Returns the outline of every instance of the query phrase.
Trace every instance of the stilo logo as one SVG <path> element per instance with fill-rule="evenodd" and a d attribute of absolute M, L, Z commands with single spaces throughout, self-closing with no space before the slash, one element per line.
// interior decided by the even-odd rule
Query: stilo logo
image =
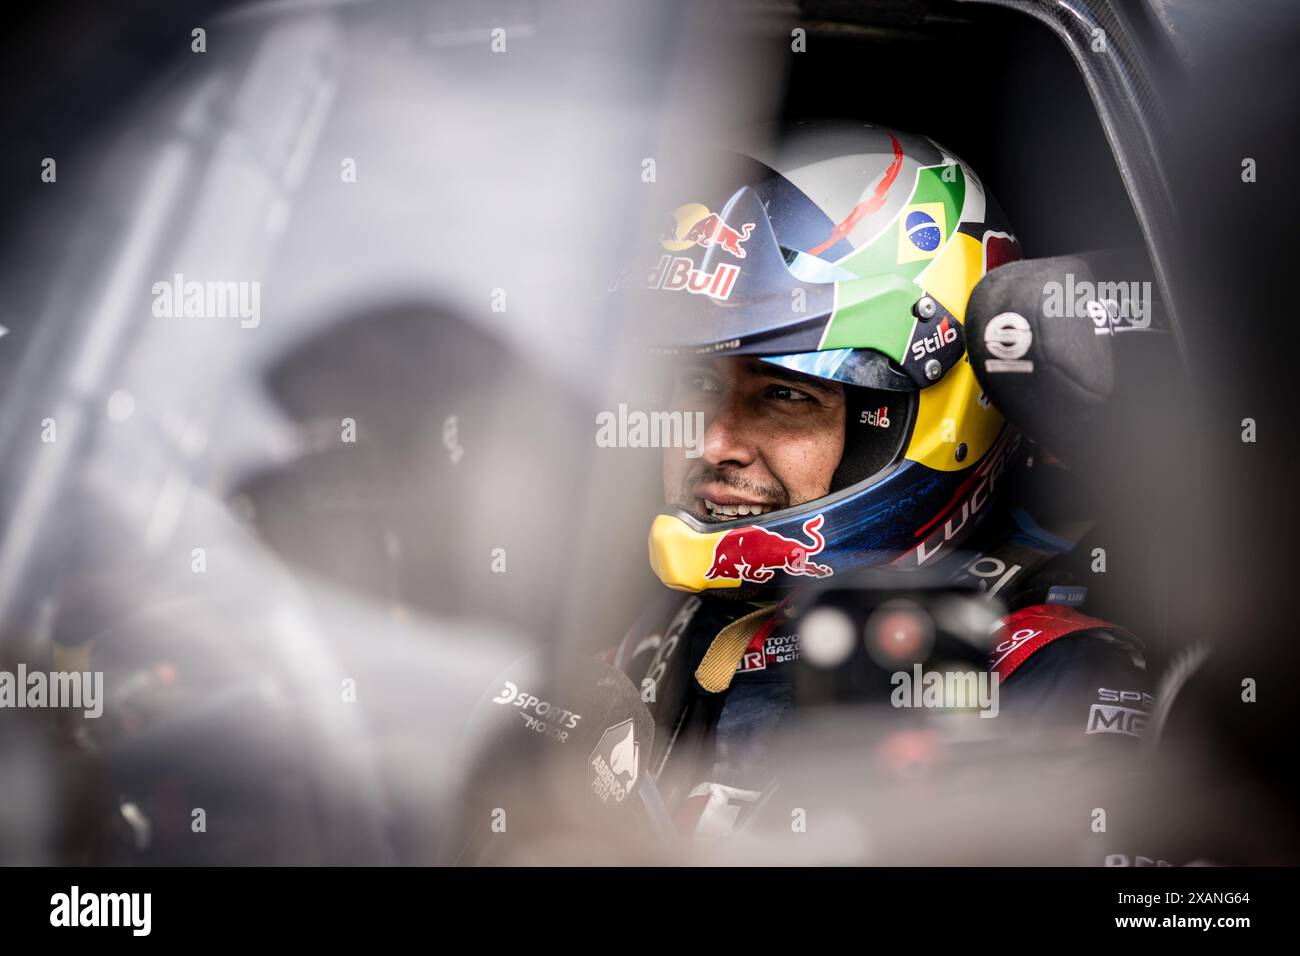
<path fill-rule="evenodd" d="M 891 423 L 888 414 L 888 408 L 883 406 L 874 411 L 862 411 L 860 419 L 860 423 L 882 428 L 889 428 Z"/>
<path fill-rule="evenodd" d="M 718 214 L 710 212 L 706 206 L 698 203 L 692 203 L 678 207 L 672 215 L 669 227 L 660 240 L 662 247 L 669 252 L 680 252 L 696 245 L 706 248 L 712 245 L 718 245 L 735 257 L 741 259 L 746 258 L 746 252 L 741 246 L 750 236 L 756 224 L 747 222 L 737 230 L 727 225 Z"/>
<path fill-rule="evenodd" d="M 629 718 L 607 729 L 589 757 L 590 784 L 593 791 L 602 803 L 622 803 L 631 792 L 638 778 L 639 768 L 639 746 L 635 741 L 633 719 Z"/>
<path fill-rule="evenodd" d="M 957 337 L 956 327 L 945 317 L 936 329 L 934 334 L 913 342 L 910 347 L 914 357 L 918 360 L 923 359 L 927 354 L 936 352 L 955 341 Z"/>
<path fill-rule="evenodd" d="M 756 526 L 747 527 L 727 532 L 715 546 L 713 564 L 704 576 L 708 579 L 724 578 L 759 583 L 770 581 L 778 570 L 788 574 L 821 577 L 832 575 L 833 568 L 807 561 L 809 557 L 819 553 L 825 548 L 825 539 L 819 532 L 825 516 L 817 515 L 804 523 L 802 531 L 813 543 L 801 542 Z"/>

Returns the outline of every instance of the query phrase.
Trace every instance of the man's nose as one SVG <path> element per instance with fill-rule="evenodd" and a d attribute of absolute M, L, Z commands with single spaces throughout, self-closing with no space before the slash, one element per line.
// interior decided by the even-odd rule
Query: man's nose
<path fill-rule="evenodd" d="M 756 455 L 752 437 L 752 430 L 746 427 L 743 410 L 732 393 L 728 395 L 725 401 L 719 405 L 707 421 L 704 432 L 702 458 L 711 466 L 730 465 L 743 468 L 755 460 Z"/>

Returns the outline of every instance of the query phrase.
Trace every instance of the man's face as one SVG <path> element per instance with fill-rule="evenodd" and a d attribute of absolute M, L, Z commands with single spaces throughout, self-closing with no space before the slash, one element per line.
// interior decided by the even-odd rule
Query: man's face
<path fill-rule="evenodd" d="M 665 504 L 680 507 L 704 521 L 725 521 L 797 505 L 826 495 L 843 452 L 845 404 L 843 386 L 788 371 L 753 358 L 729 358 L 688 364 L 675 377 L 671 409 L 705 414 L 702 455 L 691 460 L 681 449 L 667 449 L 662 462 Z"/>

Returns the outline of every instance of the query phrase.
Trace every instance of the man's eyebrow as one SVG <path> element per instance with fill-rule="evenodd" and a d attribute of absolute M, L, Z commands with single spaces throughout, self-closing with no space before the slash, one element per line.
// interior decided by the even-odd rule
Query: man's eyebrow
<path fill-rule="evenodd" d="M 756 374 L 774 378 L 798 387 L 814 390 L 828 397 L 839 395 L 839 390 L 833 386 L 815 377 L 788 370 L 780 366 L 756 358 L 746 364 L 749 371 Z"/>

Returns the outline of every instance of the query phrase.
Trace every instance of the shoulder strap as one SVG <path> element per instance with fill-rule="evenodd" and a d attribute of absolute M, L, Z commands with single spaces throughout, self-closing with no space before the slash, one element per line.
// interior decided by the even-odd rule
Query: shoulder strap
<path fill-rule="evenodd" d="M 1085 615 L 1067 605 L 1055 604 L 1039 604 L 1019 609 L 1004 616 L 996 637 L 997 642 L 990 656 L 990 670 L 998 674 L 1001 680 L 1005 680 L 1032 655 L 1058 639 L 1089 630 L 1102 629 L 1140 649 L 1142 645 L 1131 633 L 1109 622 Z"/>
<path fill-rule="evenodd" d="M 760 644 L 776 626 L 785 620 L 785 603 L 768 602 L 760 605 L 758 609 L 726 625 L 713 639 L 695 672 L 695 678 L 700 687 L 709 693 L 720 693 L 728 689 L 748 647 L 756 641 Z"/>

